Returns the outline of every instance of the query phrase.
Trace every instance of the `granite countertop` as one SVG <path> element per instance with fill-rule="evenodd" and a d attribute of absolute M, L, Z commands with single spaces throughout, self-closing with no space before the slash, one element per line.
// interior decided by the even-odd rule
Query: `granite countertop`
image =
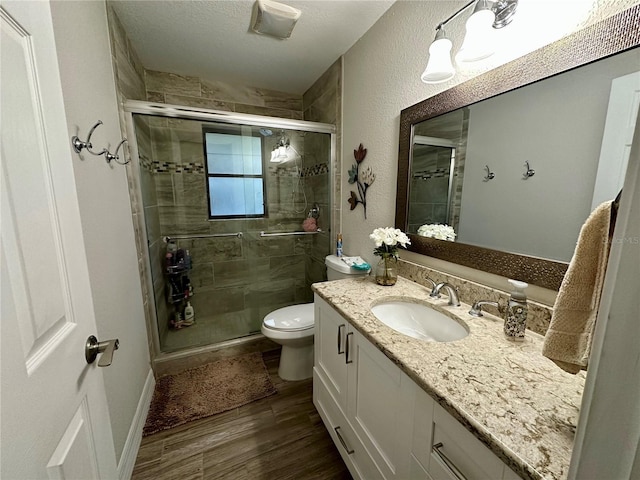
<path fill-rule="evenodd" d="M 511 342 L 504 337 L 502 330 L 503 320 L 486 312 L 484 317 L 477 318 L 468 314 L 469 304 L 476 299 L 461 299 L 461 307 L 447 307 L 447 297 L 433 299 L 428 296 L 429 290 L 401 276 L 395 286 L 378 286 L 371 276 L 360 279 L 348 279 L 313 284 L 313 290 L 336 309 L 364 336 L 368 339 L 520 476 L 531 479 L 561 479 L 567 477 L 586 374 L 571 375 L 558 368 L 552 361 L 541 355 L 543 336 L 527 330 L 524 342 Z M 450 343 L 425 342 L 398 333 L 377 320 L 369 308 L 382 299 L 415 298 L 466 324 L 470 332 L 466 338 Z"/>

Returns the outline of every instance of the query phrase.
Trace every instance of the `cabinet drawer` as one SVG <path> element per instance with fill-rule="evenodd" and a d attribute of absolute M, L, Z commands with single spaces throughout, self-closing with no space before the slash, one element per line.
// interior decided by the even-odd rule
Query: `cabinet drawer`
<path fill-rule="evenodd" d="M 442 408 L 438 404 L 434 404 L 433 417 L 433 436 L 430 449 L 429 472 L 433 480 L 456 480 L 461 477 L 468 479 L 466 480 L 503 479 L 504 467 L 503 462 L 456 420 Z M 457 469 L 459 473 L 458 476 L 453 472 Z"/>
<path fill-rule="evenodd" d="M 351 474 L 355 479 L 370 480 L 385 480 L 376 466 L 337 404 L 319 372 L 314 369 L 313 386 L 313 393 L 314 403 L 326 427 Z"/>

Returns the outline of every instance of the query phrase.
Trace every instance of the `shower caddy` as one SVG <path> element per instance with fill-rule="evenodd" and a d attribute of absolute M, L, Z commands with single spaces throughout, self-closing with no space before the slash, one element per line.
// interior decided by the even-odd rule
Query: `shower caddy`
<path fill-rule="evenodd" d="M 167 295 L 167 301 L 172 306 L 174 311 L 170 318 L 170 328 L 177 329 L 193 325 L 195 321 L 185 319 L 185 306 L 189 298 L 193 296 L 193 288 L 188 274 L 191 269 L 192 262 L 189 250 L 178 248 L 174 240 L 168 236 L 163 239 L 167 244 L 167 251 L 165 259 L 165 270 L 168 276 Z"/>

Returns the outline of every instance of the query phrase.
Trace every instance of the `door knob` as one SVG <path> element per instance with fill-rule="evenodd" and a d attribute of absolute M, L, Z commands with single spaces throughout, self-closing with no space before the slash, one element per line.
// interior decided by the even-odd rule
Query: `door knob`
<path fill-rule="evenodd" d="M 100 353 L 102 355 L 98 363 L 98 367 L 105 367 L 111 365 L 114 351 L 119 348 L 119 339 L 114 339 L 102 342 L 99 342 L 95 336 L 92 335 L 88 337 L 85 349 L 85 358 L 88 364 L 92 364 Z"/>

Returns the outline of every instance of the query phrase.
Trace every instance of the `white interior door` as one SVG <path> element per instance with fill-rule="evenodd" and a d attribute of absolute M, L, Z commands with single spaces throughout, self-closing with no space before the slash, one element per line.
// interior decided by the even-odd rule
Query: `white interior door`
<path fill-rule="evenodd" d="M 603 202 L 614 199 L 623 186 L 627 169 L 632 142 L 640 104 L 640 71 L 614 79 L 612 82 L 600 156 L 593 197 L 591 211 Z"/>
<path fill-rule="evenodd" d="M 3 1 L 0 7 L 1 35 L 1 188 L 1 421 L 0 443 L 2 459 L 0 477 L 10 479 L 73 479 L 116 478 L 116 462 L 102 374 L 95 364 L 87 365 L 84 356 L 84 347 L 89 335 L 97 335 L 72 165 L 73 158 L 68 136 L 49 3 L 40 1 Z"/>

